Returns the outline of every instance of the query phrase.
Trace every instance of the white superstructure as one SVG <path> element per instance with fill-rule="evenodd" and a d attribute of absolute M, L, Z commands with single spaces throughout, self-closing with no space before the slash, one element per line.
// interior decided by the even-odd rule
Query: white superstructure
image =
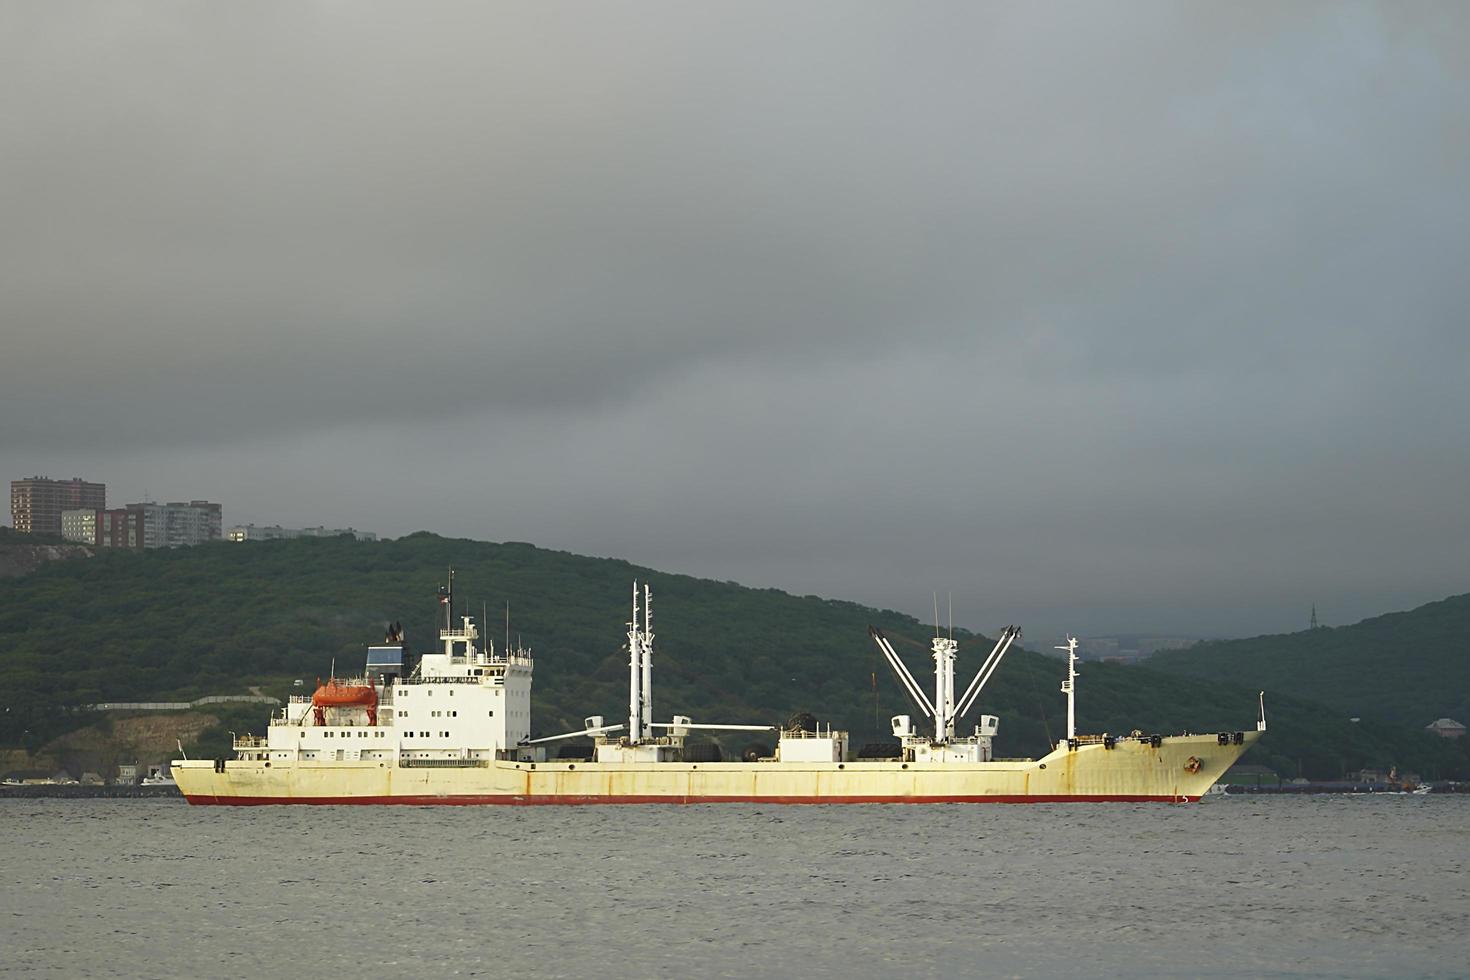
<path fill-rule="evenodd" d="M 496 650 L 492 640 L 481 648 L 479 632 L 471 616 L 461 616 L 459 625 L 440 630 L 440 651 L 423 655 L 409 675 L 400 677 L 407 648 L 391 629 L 383 645 L 369 647 L 366 676 L 323 686 L 312 696 L 294 696 L 272 717 L 266 738 L 244 736 L 235 742 L 240 758 L 275 761 L 381 761 L 387 764 L 429 765 L 502 758 L 533 760 L 545 753 L 525 745 L 530 735 L 533 658 L 527 649 Z M 331 704 L 336 692 L 358 692 L 341 696 L 360 703 Z"/>

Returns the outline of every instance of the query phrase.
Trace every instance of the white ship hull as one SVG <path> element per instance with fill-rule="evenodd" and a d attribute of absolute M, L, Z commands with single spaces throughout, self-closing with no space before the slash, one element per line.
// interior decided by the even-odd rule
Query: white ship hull
<path fill-rule="evenodd" d="M 883 761 L 815 763 L 757 762 L 679 763 L 541 762 L 488 761 L 464 765 L 396 765 L 392 762 L 280 761 L 176 761 L 172 773 L 188 802 L 203 805 L 342 804 L 459 805 L 779 803 L 784 804 L 917 803 L 1196 802 L 1261 734 L 1252 730 L 1238 743 L 1222 744 L 1215 734 L 1165 737 L 1156 748 L 1148 740 L 1120 739 L 1112 749 L 1098 743 L 1059 749 L 1038 760 L 967 763 L 910 763 Z"/>

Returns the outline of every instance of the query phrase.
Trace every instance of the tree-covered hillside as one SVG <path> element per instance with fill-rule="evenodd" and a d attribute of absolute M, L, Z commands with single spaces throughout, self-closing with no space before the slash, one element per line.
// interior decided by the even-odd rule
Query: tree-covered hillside
<path fill-rule="evenodd" d="M 1459 595 L 1406 611 L 1379 616 L 1348 626 L 1238 640 L 1202 643 L 1188 649 L 1158 654 L 1148 661 L 1149 669 L 1207 680 L 1250 678 L 1250 682 L 1336 707 L 1343 714 L 1418 728 L 1446 715 L 1470 723 L 1470 595 Z"/>
<path fill-rule="evenodd" d="M 436 590 L 453 564 L 458 611 L 488 609 L 489 636 L 501 641 L 505 602 L 511 603 L 512 627 L 537 657 L 534 711 L 538 734 L 567 730 L 594 712 L 616 718 L 626 711 L 625 623 L 632 579 L 651 581 L 655 596 L 655 710 L 661 718 L 677 712 L 710 722 L 778 722 L 802 710 L 852 730 L 855 744 L 887 737 L 887 717 L 911 711 L 866 632 L 870 623 L 885 630 L 920 678 L 932 674 L 927 628 L 909 617 L 847 603 L 656 572 L 618 561 L 543 550 L 527 544 L 473 542 L 420 533 L 389 542 L 358 542 L 349 538 L 219 544 L 175 551 L 99 553 L 95 558 L 51 563 L 22 578 L 0 581 L 0 664 L 7 680 L 0 694 L 0 744 L 33 747 L 96 718 L 76 707 L 102 700 L 159 700 L 244 692 L 252 684 L 282 695 L 294 679 L 360 669 L 366 644 L 380 640 L 384 622 L 401 619 L 415 651 L 431 649 L 440 620 Z M 1233 673 L 1240 686 L 1123 667 L 1087 664 L 1079 683 L 1079 724 L 1087 731 L 1233 730 L 1250 727 L 1255 716 L 1255 679 L 1248 670 Z M 1286 772 L 1336 777 L 1346 768 L 1394 763 L 1448 776 L 1464 768 L 1464 756 L 1422 734 L 1379 726 L 1348 726 L 1341 713 L 1301 701 L 1272 698 L 1272 733 L 1254 756 Z M 989 684 L 979 710 L 1001 716 L 1000 755 L 1037 755 L 1063 733 L 1062 664 L 1055 659 L 1016 649 Z M 960 632 L 960 683 L 967 682 L 992 643 Z"/>

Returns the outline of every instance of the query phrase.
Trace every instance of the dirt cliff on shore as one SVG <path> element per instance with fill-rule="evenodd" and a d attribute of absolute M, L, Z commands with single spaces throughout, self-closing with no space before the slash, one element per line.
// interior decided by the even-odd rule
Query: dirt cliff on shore
<path fill-rule="evenodd" d="M 119 763 L 137 763 L 146 768 L 178 757 L 178 742 L 189 744 L 220 720 L 216 714 L 199 711 L 187 711 L 100 718 L 97 724 L 71 732 L 49 743 L 32 754 L 19 749 L 0 751 L 0 773 L 16 770 L 44 770 L 49 772 L 64 768 L 75 777 L 88 770 L 110 779 L 115 777 Z"/>
<path fill-rule="evenodd" d="M 25 535 L 10 534 L 0 537 L 0 578 L 23 576 L 52 561 L 83 557 L 92 557 L 95 553 L 93 548 L 78 544 L 43 542 L 28 542 Z"/>

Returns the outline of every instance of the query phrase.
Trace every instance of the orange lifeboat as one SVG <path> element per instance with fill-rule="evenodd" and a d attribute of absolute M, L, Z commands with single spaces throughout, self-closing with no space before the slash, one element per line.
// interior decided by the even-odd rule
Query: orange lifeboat
<path fill-rule="evenodd" d="M 369 725 L 376 725 L 376 712 L 378 701 L 376 689 L 370 685 L 345 684 L 332 677 L 326 684 L 320 684 L 313 696 L 312 701 L 318 726 L 325 724 L 324 712 L 326 708 L 363 707 L 367 709 Z"/>

